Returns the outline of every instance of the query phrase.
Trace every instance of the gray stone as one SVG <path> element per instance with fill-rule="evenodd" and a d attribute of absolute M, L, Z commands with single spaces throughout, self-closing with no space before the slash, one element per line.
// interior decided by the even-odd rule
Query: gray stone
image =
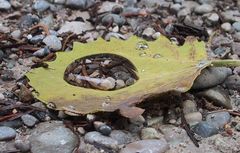
<path fill-rule="evenodd" d="M 110 135 L 110 137 L 118 142 L 118 145 L 126 144 L 130 143 L 133 139 L 132 135 L 130 135 L 132 134 L 126 131 L 118 130 L 113 130 Z"/>
<path fill-rule="evenodd" d="M 131 78 L 131 75 L 130 74 L 123 71 L 119 71 L 113 74 L 113 75 L 115 79 L 119 79 L 125 81 L 129 79 L 130 76 Z"/>
<path fill-rule="evenodd" d="M 183 3 L 185 1 L 183 0 L 173 0 L 175 4 L 176 3 Z"/>
<path fill-rule="evenodd" d="M 213 14 L 209 14 L 211 15 L 207 17 L 207 20 L 211 22 L 213 24 L 214 24 L 218 23 L 219 19 L 219 15 L 216 13 L 211 13 Z"/>
<path fill-rule="evenodd" d="M 16 140 L 14 145 L 16 145 L 14 146 L 22 152 L 29 152 L 30 150 L 30 142 L 28 141 Z"/>
<path fill-rule="evenodd" d="M 152 139 L 146 140 L 136 141 L 127 145 L 126 146 L 126 147 L 121 150 L 120 153 L 164 153 L 171 148 L 169 146 L 168 144 L 164 138 L 162 138 L 158 140 L 150 140 Z"/>
<path fill-rule="evenodd" d="M 49 54 L 50 52 L 50 50 L 46 47 L 44 48 L 42 48 L 34 52 L 33 55 L 37 57 L 43 57 Z"/>
<path fill-rule="evenodd" d="M 228 22 L 226 22 L 222 24 L 221 27 L 225 32 L 230 32 L 232 29 L 232 27 L 230 23 Z"/>
<path fill-rule="evenodd" d="M 125 82 L 122 80 L 118 80 L 120 79 L 116 80 L 116 89 L 119 89 L 125 87 Z"/>
<path fill-rule="evenodd" d="M 230 23 L 240 21 L 240 15 L 239 17 L 240 14 L 238 10 L 227 10 L 229 11 L 224 11 L 221 13 L 222 19 L 223 17 L 223 22 L 232 22 Z"/>
<path fill-rule="evenodd" d="M 239 55 L 240 57 L 240 43 L 239 42 L 236 42 L 232 43 L 232 49 L 233 53 Z"/>
<path fill-rule="evenodd" d="M 86 6 L 86 0 L 67 0 L 66 2 L 66 6 L 71 8 L 78 9 L 84 9 Z"/>
<path fill-rule="evenodd" d="M 54 3 L 57 4 L 65 4 L 65 1 L 67 0 L 54 0 Z"/>
<path fill-rule="evenodd" d="M 93 132 L 89 132 L 85 134 L 84 139 L 85 142 L 92 144 L 94 144 L 106 147 L 107 148 L 115 150 L 118 149 L 118 141 L 110 137 L 105 136 L 98 132 L 94 131 Z"/>
<path fill-rule="evenodd" d="M 203 122 L 198 123 L 193 129 L 194 132 L 199 135 L 205 138 L 208 137 L 212 136 L 218 133 L 218 129 L 216 127 L 209 123 L 205 121 L 201 121 Z"/>
<path fill-rule="evenodd" d="M 0 0 L 0 10 L 7 10 L 11 8 L 11 4 L 6 0 Z"/>
<path fill-rule="evenodd" d="M 4 126 L 0 126 L 0 141 L 4 141 L 14 139 L 16 136 L 16 131 L 12 128 Z"/>
<path fill-rule="evenodd" d="M 195 102 L 190 100 L 186 100 L 182 103 L 183 107 L 183 113 L 186 114 L 194 112 L 197 112 L 197 106 Z"/>
<path fill-rule="evenodd" d="M 0 32 L 3 33 L 10 33 L 10 28 L 0 23 Z"/>
<path fill-rule="evenodd" d="M 223 88 L 219 87 L 215 87 L 215 88 L 208 89 L 204 91 L 198 93 L 198 95 L 199 95 L 204 97 L 213 103 L 214 105 L 222 107 L 229 109 L 232 109 L 231 100 L 228 93 L 226 91 L 225 92 Z"/>
<path fill-rule="evenodd" d="M 239 90 L 240 88 L 240 76 L 238 75 L 232 75 L 230 76 L 225 80 L 224 85 L 229 89 Z"/>
<path fill-rule="evenodd" d="M 3 59 L 4 57 L 4 53 L 1 49 L 0 52 L 0 64 Z"/>
<path fill-rule="evenodd" d="M 109 128 L 109 126 L 104 124 L 105 125 L 101 125 L 98 129 L 98 131 L 102 134 L 106 136 L 109 136 L 112 130 L 110 126 Z"/>
<path fill-rule="evenodd" d="M 5 126 L 13 128 L 18 128 L 22 126 L 23 124 L 21 120 L 22 119 L 16 119 L 14 120 L 1 122 L 0 125 L 1 126 Z"/>
<path fill-rule="evenodd" d="M 157 32 L 153 34 L 152 37 L 154 39 L 158 39 L 161 35 L 161 33 L 159 32 Z"/>
<path fill-rule="evenodd" d="M 234 29 L 238 32 L 240 32 L 240 22 L 234 22 L 232 25 Z"/>
<path fill-rule="evenodd" d="M 180 18 L 185 17 L 186 16 L 190 14 L 191 14 L 191 13 L 190 9 L 187 9 L 185 8 L 183 9 L 179 11 L 178 10 L 177 17 Z"/>
<path fill-rule="evenodd" d="M 29 41 L 34 44 L 36 44 L 42 42 L 42 40 L 46 37 L 43 35 L 35 35 L 37 36 L 33 36 Z"/>
<path fill-rule="evenodd" d="M 29 28 L 34 24 L 40 21 L 39 20 L 39 19 L 36 15 L 28 14 L 23 16 L 20 18 L 19 26 L 21 29 L 25 28 Z"/>
<path fill-rule="evenodd" d="M 215 49 L 219 47 L 230 47 L 232 43 L 232 40 L 225 36 L 221 35 L 218 36 L 214 37 L 213 37 L 211 46 L 214 50 Z"/>
<path fill-rule="evenodd" d="M 66 128 L 64 124 L 61 122 L 57 121 L 53 121 L 51 122 L 47 122 L 41 123 L 33 130 L 31 135 L 29 139 L 31 144 L 31 152 L 38 153 L 51 153 L 55 152 L 62 153 L 72 153 L 73 151 L 77 146 L 78 142 L 78 138 L 70 129 Z"/>
<path fill-rule="evenodd" d="M 232 70 L 230 68 L 222 67 L 209 67 L 202 70 L 201 74 L 197 77 L 193 84 L 192 89 L 203 89 L 215 86 L 220 84 L 224 82 L 224 81 L 228 76 L 232 74 Z"/>
<path fill-rule="evenodd" d="M 156 129 L 149 127 L 147 128 L 143 128 L 141 131 L 141 138 L 142 140 L 149 139 L 159 139 L 164 136 L 160 134 Z"/>
<path fill-rule="evenodd" d="M 207 4 L 203 4 L 195 8 L 195 12 L 198 14 L 202 14 L 209 13 L 212 11 L 213 11 L 213 7 L 211 5 Z"/>
<path fill-rule="evenodd" d="M 34 3 L 33 7 L 36 11 L 41 12 L 43 12 L 47 10 L 50 6 L 50 5 L 47 1 L 43 0 L 38 0 Z"/>
<path fill-rule="evenodd" d="M 65 22 L 62 27 L 58 30 L 58 33 L 61 34 L 68 32 L 72 32 L 78 35 L 78 34 L 82 34 L 84 32 L 88 30 L 92 30 L 93 28 L 93 26 L 88 22 L 73 21 L 71 22 Z"/>
<path fill-rule="evenodd" d="M 188 124 L 191 126 L 195 125 L 202 121 L 202 114 L 199 112 L 193 112 L 191 113 L 185 114 L 185 118 Z"/>
<path fill-rule="evenodd" d="M 54 35 L 50 35 L 46 37 L 43 39 L 43 42 L 48 46 L 50 50 L 56 51 L 61 50 L 62 46 L 62 44 L 58 37 L 57 37 Z"/>
<path fill-rule="evenodd" d="M 136 80 L 131 77 L 126 80 L 126 85 L 129 86 L 135 83 Z"/>
<path fill-rule="evenodd" d="M 167 124 L 160 126 L 160 130 L 164 135 L 164 136 L 168 143 L 175 145 L 182 143 L 186 141 L 189 141 L 189 138 L 185 130 L 179 127 L 174 126 L 169 124 Z"/>
<path fill-rule="evenodd" d="M 180 10 L 182 7 L 182 5 L 177 3 L 178 4 L 174 4 L 170 6 L 170 10 L 176 13 L 179 11 L 180 11 Z"/>
<path fill-rule="evenodd" d="M 41 19 L 40 22 L 41 23 L 47 26 L 48 26 L 49 30 L 50 29 L 53 27 L 54 23 L 54 19 L 52 14 L 49 15 Z"/>
<path fill-rule="evenodd" d="M 24 124 L 29 127 L 33 127 L 35 124 L 39 122 L 38 119 L 31 115 L 27 114 L 23 115 L 22 114 L 21 118 Z"/>
<path fill-rule="evenodd" d="M 151 38 L 152 36 L 155 32 L 155 30 L 153 28 L 149 27 L 147 28 L 143 31 L 142 35 L 148 38 Z"/>
<path fill-rule="evenodd" d="M 231 121 L 231 117 L 229 113 L 227 112 L 215 112 L 217 113 L 212 113 L 207 115 L 206 117 L 206 121 L 210 124 L 217 128 L 218 129 L 219 129 L 223 128 L 225 124 L 229 123 Z"/>
<path fill-rule="evenodd" d="M 115 23 L 119 26 L 123 26 L 121 25 L 125 24 L 126 20 L 123 16 L 115 14 L 109 14 L 105 15 L 102 19 L 103 26 L 104 25 L 110 25 L 108 24 L 112 22 Z"/>
<path fill-rule="evenodd" d="M 240 32 L 236 32 L 233 36 L 233 37 L 235 41 L 240 42 Z"/>
<path fill-rule="evenodd" d="M 146 122 L 145 121 L 145 120 L 143 116 L 141 115 L 138 116 L 134 118 L 130 118 L 129 121 L 130 119 L 130 123 L 137 125 L 141 125 Z"/>
<path fill-rule="evenodd" d="M 235 127 L 236 130 L 239 131 L 240 131 L 240 123 L 238 123 Z"/>
<path fill-rule="evenodd" d="M 21 31 L 20 30 L 16 30 L 12 32 L 11 35 L 13 38 L 18 39 L 21 37 Z"/>

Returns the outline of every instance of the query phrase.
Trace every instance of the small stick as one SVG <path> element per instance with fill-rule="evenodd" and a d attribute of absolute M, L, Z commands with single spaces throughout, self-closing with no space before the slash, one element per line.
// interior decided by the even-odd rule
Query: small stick
<path fill-rule="evenodd" d="M 40 23 L 36 25 L 29 29 L 31 30 L 28 31 L 31 31 L 37 28 L 42 28 L 43 30 L 46 34 L 46 35 L 50 35 L 49 28 L 44 24 Z"/>
<path fill-rule="evenodd" d="M 194 134 L 190 128 L 189 124 L 188 124 L 182 111 L 181 112 L 181 126 L 184 130 L 185 128 L 185 130 L 192 141 L 196 147 L 199 147 L 198 141 L 197 140 L 194 136 Z"/>

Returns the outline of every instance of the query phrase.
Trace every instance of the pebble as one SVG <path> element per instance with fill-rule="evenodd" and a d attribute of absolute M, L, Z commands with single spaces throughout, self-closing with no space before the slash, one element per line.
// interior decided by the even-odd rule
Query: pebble
<path fill-rule="evenodd" d="M 240 76 L 238 75 L 233 75 L 229 76 L 225 81 L 224 84 L 228 89 L 239 90 L 240 88 Z"/>
<path fill-rule="evenodd" d="M 65 1 L 67 0 L 54 0 L 54 3 L 57 4 L 65 4 Z"/>
<path fill-rule="evenodd" d="M 50 5 L 47 1 L 43 0 L 37 0 L 33 5 L 33 7 L 36 11 L 41 12 L 43 12 L 47 10 L 50 6 Z"/>
<path fill-rule="evenodd" d="M 206 121 L 218 129 L 219 129 L 223 128 L 225 124 L 229 123 L 231 120 L 231 115 L 227 112 L 215 112 L 217 113 L 212 113 L 207 115 L 206 117 Z"/>
<path fill-rule="evenodd" d="M 21 37 L 21 31 L 20 30 L 16 30 L 12 32 L 11 35 L 13 38 L 18 39 Z"/>
<path fill-rule="evenodd" d="M 4 141 L 14 139 L 16 136 L 16 131 L 12 128 L 4 126 L 0 126 L 0 141 Z"/>
<path fill-rule="evenodd" d="M 110 137 L 118 142 L 118 145 L 127 144 L 131 142 L 132 142 L 133 138 L 131 134 L 132 133 L 126 132 L 128 131 L 118 130 L 113 130 L 110 135 Z"/>
<path fill-rule="evenodd" d="M 24 85 L 21 85 L 20 87 L 20 91 L 18 96 L 20 101 L 26 103 L 31 102 L 35 99 L 34 98 L 31 91 Z"/>
<path fill-rule="evenodd" d="M 180 18 L 184 17 L 192 13 L 191 12 L 189 9 L 183 8 L 185 9 L 181 9 L 177 14 L 177 17 Z"/>
<path fill-rule="evenodd" d="M 93 28 L 93 26 L 88 22 L 73 21 L 71 22 L 66 21 L 61 27 L 58 31 L 59 34 L 67 33 L 68 32 L 72 32 L 78 35 L 78 34 L 82 34 L 84 32 L 88 30 L 92 30 Z"/>
<path fill-rule="evenodd" d="M 226 22 L 225 24 L 224 22 L 221 26 L 222 29 L 226 32 L 230 32 L 232 29 L 232 27 L 230 23 Z"/>
<path fill-rule="evenodd" d="M 214 50 L 215 49 L 219 47 L 230 47 L 232 43 L 232 40 L 229 38 L 223 35 L 218 35 L 220 36 L 213 37 L 211 46 Z"/>
<path fill-rule="evenodd" d="M 21 29 L 25 28 L 29 28 L 34 24 L 39 22 L 39 19 L 36 15 L 29 14 L 22 16 L 20 19 L 19 26 Z"/>
<path fill-rule="evenodd" d="M 145 123 L 145 120 L 143 116 L 141 115 L 138 116 L 134 118 L 131 118 L 129 119 L 130 123 L 137 125 L 141 125 Z"/>
<path fill-rule="evenodd" d="M 50 29 L 54 26 L 54 18 L 52 14 L 49 15 L 41 19 L 40 22 L 41 23 L 45 25 Z M 52 34 L 55 35 L 57 34 Z"/>
<path fill-rule="evenodd" d="M 42 48 L 34 52 L 33 55 L 37 57 L 43 57 L 49 54 L 50 52 L 50 50 L 46 47 L 44 48 Z"/>
<path fill-rule="evenodd" d="M 202 121 L 202 114 L 199 112 L 193 112 L 191 113 L 185 114 L 185 118 L 188 124 L 191 126 L 195 125 Z"/>
<path fill-rule="evenodd" d="M 239 131 L 240 131 L 240 123 L 238 123 L 235 127 L 236 130 Z"/>
<path fill-rule="evenodd" d="M 214 24 L 218 23 L 219 19 L 219 15 L 216 13 L 211 13 L 213 14 L 209 14 L 211 15 L 207 17 L 207 20 L 211 22 L 213 24 Z"/>
<path fill-rule="evenodd" d="M 204 137 L 204 138 L 212 136 L 218 133 L 218 129 L 216 127 L 209 123 L 205 121 L 201 121 L 203 122 L 198 123 L 193 129 L 194 132 L 202 137 Z"/>
<path fill-rule="evenodd" d="M 175 13 L 179 12 L 182 7 L 182 5 L 177 3 L 178 4 L 174 4 L 170 6 L 170 10 L 174 12 Z"/>
<path fill-rule="evenodd" d="M 221 57 L 222 58 L 226 56 L 231 50 L 230 47 L 219 47 L 214 50 L 213 51 L 214 55 L 218 56 L 216 57 Z"/>
<path fill-rule="evenodd" d="M 233 37 L 235 41 L 240 42 L 240 32 L 236 32 L 233 36 Z"/>
<path fill-rule="evenodd" d="M 62 153 L 72 153 L 73 151 L 77 146 L 79 141 L 77 136 L 61 122 L 59 121 L 52 121 L 50 122 L 45 122 L 38 124 L 38 125 L 31 133 L 29 140 L 31 144 L 31 152 L 38 153 L 51 153 L 55 152 Z"/>
<path fill-rule="evenodd" d="M 240 22 L 234 22 L 232 25 L 234 29 L 238 32 L 240 32 Z"/>
<path fill-rule="evenodd" d="M 153 34 L 152 37 L 152 38 L 156 40 L 157 39 L 161 36 L 161 33 L 159 32 L 157 32 Z"/>
<path fill-rule="evenodd" d="M 89 132 L 85 134 L 84 139 L 85 142 L 87 143 L 94 144 L 105 147 L 111 149 L 115 150 L 118 149 L 118 141 L 113 139 L 113 138 L 102 135 L 100 132 L 92 131 L 94 132 Z"/>
<path fill-rule="evenodd" d="M 119 71 L 113 74 L 114 78 L 125 81 L 129 79 L 131 77 L 130 74 L 123 71 Z"/>
<path fill-rule="evenodd" d="M 240 55 L 240 43 L 238 42 L 233 42 L 231 48 L 232 46 L 232 52 L 235 54 Z"/>
<path fill-rule="evenodd" d="M 164 138 L 162 138 L 158 140 L 150 140 L 152 139 L 146 140 L 136 141 L 127 145 L 126 146 L 126 147 L 121 150 L 120 153 L 164 153 L 168 150 L 170 149 L 169 145 Z"/>
<path fill-rule="evenodd" d="M 62 46 L 62 44 L 58 37 L 57 37 L 54 35 L 48 35 L 50 36 L 46 36 L 43 40 L 44 43 L 48 46 L 50 50 L 57 51 L 61 50 Z"/>
<path fill-rule="evenodd" d="M 42 42 L 42 40 L 46 37 L 43 35 L 35 35 L 37 36 L 33 36 L 29 41 L 34 44 L 36 44 Z"/>
<path fill-rule="evenodd" d="M 155 30 L 153 28 L 149 27 L 145 29 L 142 34 L 144 37 L 151 38 L 152 36 L 155 32 Z"/>
<path fill-rule="evenodd" d="M 86 6 L 86 0 L 67 0 L 65 4 L 66 4 L 66 6 L 71 8 L 78 9 L 84 9 Z"/>
<path fill-rule="evenodd" d="M 115 14 L 109 14 L 105 15 L 102 19 L 102 24 L 105 25 L 110 25 L 108 24 L 112 22 L 115 23 L 119 26 L 123 26 L 121 25 L 125 24 L 126 20 L 123 16 Z"/>
<path fill-rule="evenodd" d="M 184 114 L 188 114 L 193 112 L 197 112 L 197 106 L 195 102 L 191 100 L 186 100 L 182 103 L 183 107 L 183 112 Z"/>
<path fill-rule="evenodd" d="M 98 130 L 102 135 L 109 136 L 112 130 L 110 126 L 109 128 L 109 126 L 104 124 L 105 125 L 101 125 L 98 129 Z"/>
<path fill-rule="evenodd" d="M 14 120 L 1 122 L 0 125 L 1 126 L 5 126 L 13 128 L 20 128 L 23 124 L 21 120 L 22 119 L 16 119 Z"/>
<path fill-rule="evenodd" d="M 159 130 L 164 134 L 164 138 L 168 141 L 167 142 L 173 145 L 179 144 L 189 140 L 189 138 L 185 130 L 179 127 L 174 126 L 169 124 L 164 124 L 166 125 L 161 125 L 159 128 Z"/>
<path fill-rule="evenodd" d="M 14 144 L 16 148 L 17 149 L 18 149 L 22 152 L 29 152 L 31 147 L 30 146 L 30 142 L 28 141 L 16 140 Z"/>
<path fill-rule="evenodd" d="M 232 70 L 230 68 L 222 67 L 210 67 L 203 69 L 200 75 L 196 78 L 192 87 L 192 89 L 203 89 L 212 87 L 220 84 L 224 82 L 224 81 L 228 76 L 232 74 Z"/>
<path fill-rule="evenodd" d="M 21 118 L 24 124 L 29 127 L 33 127 L 35 124 L 39 122 L 38 119 L 31 115 L 27 114 L 23 115 L 22 114 Z"/>
<path fill-rule="evenodd" d="M 147 128 L 143 128 L 141 131 L 141 138 L 142 140 L 149 139 L 159 139 L 164 136 L 160 134 L 156 129 L 149 127 Z"/>
<path fill-rule="evenodd" d="M 10 33 L 10 28 L 6 26 L 4 26 L 4 25 L 0 23 L 0 32 L 3 33 Z"/>
<path fill-rule="evenodd" d="M 209 13 L 212 11 L 213 11 L 213 7 L 211 5 L 207 4 L 203 4 L 201 5 L 197 7 L 196 7 L 194 11 L 198 14 L 202 14 Z"/>
<path fill-rule="evenodd" d="M 0 64 L 3 59 L 4 57 L 4 53 L 1 49 L 0 52 Z"/>
<path fill-rule="evenodd" d="M 129 77 L 126 81 L 126 85 L 129 86 L 135 83 L 136 80 L 130 77 L 130 79 Z"/>
<path fill-rule="evenodd" d="M 0 10 L 9 10 L 11 8 L 11 4 L 6 0 L 0 0 Z"/>
<path fill-rule="evenodd" d="M 119 89 L 125 87 L 125 82 L 122 80 L 116 80 L 116 89 Z"/>
<path fill-rule="evenodd" d="M 204 91 L 198 93 L 198 95 L 205 97 L 207 99 L 215 105 L 218 106 L 223 107 L 228 109 L 232 109 L 231 100 L 228 93 L 226 91 L 225 92 L 223 88 L 219 87 L 215 87 L 215 88 L 208 89 Z"/>

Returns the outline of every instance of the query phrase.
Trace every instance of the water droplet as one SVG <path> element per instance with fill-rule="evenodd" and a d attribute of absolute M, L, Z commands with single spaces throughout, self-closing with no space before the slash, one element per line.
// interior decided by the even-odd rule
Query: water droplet
<path fill-rule="evenodd" d="M 155 59 L 163 57 L 162 55 L 157 53 L 158 54 L 154 54 L 153 57 L 153 58 L 157 58 Z"/>
<path fill-rule="evenodd" d="M 149 48 L 148 44 L 146 43 L 148 42 L 142 41 L 141 41 L 137 43 L 136 48 L 138 50 L 144 50 Z"/>

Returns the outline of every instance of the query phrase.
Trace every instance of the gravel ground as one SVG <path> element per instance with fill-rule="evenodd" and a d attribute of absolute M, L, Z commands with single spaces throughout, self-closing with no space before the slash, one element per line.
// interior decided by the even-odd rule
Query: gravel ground
<path fill-rule="evenodd" d="M 170 92 L 162 96 L 149 99 L 138 105 L 146 111 L 136 118 L 126 119 L 115 112 L 111 113 L 98 113 L 77 117 L 62 111 L 54 111 L 33 97 L 31 93 L 34 89 L 27 84 L 28 80 L 24 75 L 30 70 L 37 67 L 47 67 L 43 61 L 53 60 L 56 51 L 71 51 L 74 41 L 85 43 L 93 41 L 101 37 L 107 41 L 113 38 L 126 40 L 134 34 L 152 42 L 160 37 L 167 37 L 175 43 L 182 46 L 187 36 L 194 36 L 201 40 L 206 42 L 206 48 L 209 59 L 231 59 L 238 60 L 240 56 L 240 1 L 234 0 L 225 0 L 221 1 L 203 0 L 190 1 L 186 0 L 115 0 L 110 1 L 90 0 L 0 0 L 0 153 L 20 152 L 45 153 L 57 152 L 62 153 L 100 153 L 132 153 L 136 152 L 143 153 L 202 153 L 206 152 L 213 153 L 240 153 L 240 67 L 211 67 L 204 69 L 189 92 L 182 94 Z M 112 75 L 96 71 L 96 65 L 87 65 L 93 77 L 104 77 L 105 82 L 99 86 L 86 84 L 78 80 L 80 67 L 76 66 L 65 77 L 70 84 L 87 88 L 93 86 L 101 90 L 113 90 L 132 85 L 138 79 L 123 67 L 114 67 L 110 70 Z M 101 63 L 106 66 L 112 61 L 117 60 L 112 57 L 101 57 Z M 99 57 L 93 57 L 80 62 L 86 64 L 97 61 Z"/>

